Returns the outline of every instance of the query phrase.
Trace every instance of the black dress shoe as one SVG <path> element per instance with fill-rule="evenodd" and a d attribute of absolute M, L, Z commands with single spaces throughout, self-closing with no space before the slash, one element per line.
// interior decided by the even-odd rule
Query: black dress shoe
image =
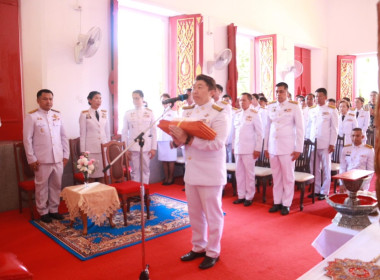
<path fill-rule="evenodd" d="M 45 223 L 50 223 L 52 222 L 52 218 L 48 215 L 50 214 L 44 214 L 46 215 L 42 215 L 40 218 L 41 221 Z"/>
<path fill-rule="evenodd" d="M 240 204 L 245 202 L 245 199 L 238 199 L 234 201 L 233 200 L 233 204 Z"/>
<path fill-rule="evenodd" d="M 252 204 L 252 200 L 245 200 L 244 202 L 244 206 L 246 206 L 246 207 L 251 205 Z"/>
<path fill-rule="evenodd" d="M 174 178 L 172 181 L 168 181 L 166 184 L 166 185 L 170 185 L 174 184 Z"/>
<path fill-rule="evenodd" d="M 280 204 L 274 204 L 269 210 L 270 213 L 273 213 L 278 211 L 282 209 L 282 205 Z"/>
<path fill-rule="evenodd" d="M 205 256 L 204 260 L 202 262 L 199 266 L 200 269 L 207 269 L 213 267 L 215 264 L 219 259 L 219 257 L 213 258 L 206 256 Z"/>
<path fill-rule="evenodd" d="M 189 261 L 193 260 L 197 258 L 203 257 L 205 256 L 205 252 L 198 252 L 190 251 L 190 252 L 182 256 L 181 257 L 181 261 Z"/>
<path fill-rule="evenodd" d="M 318 198 L 318 200 L 325 200 L 326 196 L 322 194 L 320 194 Z"/>
<path fill-rule="evenodd" d="M 289 207 L 283 206 L 281 210 L 281 214 L 284 215 L 288 215 L 289 213 Z"/>
<path fill-rule="evenodd" d="M 312 193 L 307 196 L 309 198 L 313 198 L 315 195 L 315 197 L 319 197 L 321 195 L 319 193 L 315 193 L 315 194 Z"/>
<path fill-rule="evenodd" d="M 62 215 L 57 212 L 58 213 L 49 213 L 49 216 L 54 219 L 58 220 L 62 220 L 64 219 L 63 215 Z"/>

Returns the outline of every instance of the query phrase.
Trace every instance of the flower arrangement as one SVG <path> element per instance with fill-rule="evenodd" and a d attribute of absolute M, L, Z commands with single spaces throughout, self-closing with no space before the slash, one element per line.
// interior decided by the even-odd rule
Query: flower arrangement
<path fill-rule="evenodd" d="M 85 183 L 87 183 L 89 175 L 93 173 L 95 171 L 95 167 L 94 163 L 95 161 L 94 159 L 90 159 L 89 161 L 89 156 L 90 152 L 86 151 L 80 157 L 77 162 L 77 167 L 79 171 L 83 173 L 85 179 Z"/>

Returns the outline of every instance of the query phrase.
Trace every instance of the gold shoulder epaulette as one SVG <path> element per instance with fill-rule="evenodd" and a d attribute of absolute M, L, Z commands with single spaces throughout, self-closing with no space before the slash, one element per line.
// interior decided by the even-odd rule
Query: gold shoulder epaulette
<path fill-rule="evenodd" d="M 183 110 L 192 109 L 196 106 L 194 105 L 189 105 L 191 106 L 186 106 L 182 107 Z"/>
<path fill-rule="evenodd" d="M 223 100 L 220 102 L 224 104 L 224 105 L 228 105 L 229 103 Z"/>
<path fill-rule="evenodd" d="M 212 108 L 220 112 L 224 109 L 220 107 L 215 104 L 214 105 L 213 103 Z"/>
<path fill-rule="evenodd" d="M 54 112 L 60 113 L 60 111 L 54 109 L 50 109 Z"/>
<path fill-rule="evenodd" d="M 35 109 L 31 111 L 28 113 L 30 114 L 34 113 L 39 110 L 37 109 Z"/>
<path fill-rule="evenodd" d="M 269 101 L 268 105 L 278 102 L 275 100 L 274 100 L 270 102 Z"/>
<path fill-rule="evenodd" d="M 351 144 L 346 144 L 348 145 L 344 145 L 344 147 L 348 147 L 353 145 Z"/>
<path fill-rule="evenodd" d="M 152 110 L 148 108 L 144 108 L 147 109 L 145 110 L 152 111 Z"/>
<path fill-rule="evenodd" d="M 365 147 L 372 149 L 373 147 L 373 146 L 366 144 Z"/>
<path fill-rule="evenodd" d="M 100 110 L 103 112 L 107 112 L 108 111 L 104 109 Z"/>
<path fill-rule="evenodd" d="M 260 106 L 260 108 L 265 109 L 267 108 L 264 106 Z"/>
<path fill-rule="evenodd" d="M 334 109 L 338 109 L 336 107 L 332 105 L 328 105 L 328 107 Z"/>
<path fill-rule="evenodd" d="M 350 116 L 355 116 L 355 114 L 349 113 Z"/>
<path fill-rule="evenodd" d="M 258 113 L 256 110 L 252 109 L 249 110 L 254 113 Z"/>
<path fill-rule="evenodd" d="M 289 100 L 289 104 L 290 103 L 298 105 L 298 102 L 297 101 Z"/>
<path fill-rule="evenodd" d="M 88 113 L 90 111 L 88 110 L 83 110 L 82 113 Z"/>
<path fill-rule="evenodd" d="M 354 110 L 356 109 L 351 107 L 350 110 L 352 111 L 356 111 Z"/>
<path fill-rule="evenodd" d="M 318 105 L 314 105 L 308 108 L 310 108 L 310 109 L 318 107 L 316 106 Z"/>
<path fill-rule="evenodd" d="M 369 111 L 369 109 L 368 108 L 364 108 L 364 111 Z"/>
<path fill-rule="evenodd" d="M 232 107 L 232 110 L 236 110 L 234 111 L 240 110 L 238 108 L 234 107 Z"/>

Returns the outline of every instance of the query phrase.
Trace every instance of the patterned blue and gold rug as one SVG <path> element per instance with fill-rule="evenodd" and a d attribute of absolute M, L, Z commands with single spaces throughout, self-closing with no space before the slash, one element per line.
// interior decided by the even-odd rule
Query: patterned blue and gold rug
<path fill-rule="evenodd" d="M 141 221 L 140 204 L 138 203 L 131 206 L 131 210 L 128 214 L 128 226 L 124 228 L 123 221 L 123 215 L 120 209 L 113 218 L 115 224 L 115 228 L 110 227 L 108 220 L 101 226 L 97 226 L 88 219 L 88 234 L 85 236 L 82 235 L 83 226 L 82 222 L 78 217 L 74 222 L 73 227 L 70 227 L 70 222 L 68 213 L 64 215 L 65 219 L 61 221 L 53 220 L 53 223 L 47 224 L 39 221 L 31 221 L 31 223 L 54 240 L 64 248 L 82 260 L 86 260 L 140 243 L 141 243 Z M 150 220 L 146 220 L 145 227 L 145 236 L 146 240 L 150 240 L 189 227 L 189 220 L 186 202 L 158 194 L 152 194 L 150 208 Z"/>

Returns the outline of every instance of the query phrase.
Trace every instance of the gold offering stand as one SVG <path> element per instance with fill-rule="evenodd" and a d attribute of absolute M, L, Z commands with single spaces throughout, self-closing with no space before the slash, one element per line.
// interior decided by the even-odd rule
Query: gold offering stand
<path fill-rule="evenodd" d="M 359 230 L 364 228 L 371 224 L 368 215 L 376 209 L 378 203 L 376 197 L 373 195 L 363 193 L 358 196 L 358 192 L 364 183 L 371 179 L 371 175 L 375 172 L 364 170 L 355 169 L 333 176 L 332 179 L 341 179 L 349 194 L 334 194 L 326 198 L 327 203 L 331 206 L 338 212 L 332 222 L 342 227 Z"/>

